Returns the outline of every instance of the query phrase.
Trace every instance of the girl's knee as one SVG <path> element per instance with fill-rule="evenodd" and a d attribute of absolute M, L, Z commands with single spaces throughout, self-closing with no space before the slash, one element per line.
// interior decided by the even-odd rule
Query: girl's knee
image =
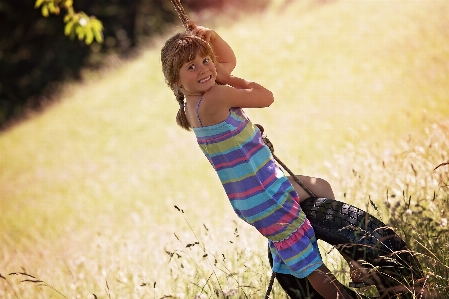
<path fill-rule="evenodd" d="M 304 185 L 308 188 L 318 197 L 322 197 L 327 198 L 334 199 L 334 195 L 330 183 L 323 179 L 319 178 L 304 176 L 298 175 L 297 177 L 301 180 Z M 307 193 L 297 184 L 294 181 L 292 177 L 288 177 L 291 182 L 297 191 L 300 198 L 304 199 L 308 197 Z"/>
<path fill-rule="evenodd" d="M 316 185 L 322 188 L 327 188 L 331 189 L 331 186 L 329 182 L 321 178 L 316 178 Z"/>
<path fill-rule="evenodd" d="M 324 197 L 327 198 L 334 199 L 334 194 L 331 186 L 329 182 L 325 180 L 320 178 L 316 178 L 316 187 L 318 191 L 319 189 L 319 194 L 316 194 L 320 197 Z"/>

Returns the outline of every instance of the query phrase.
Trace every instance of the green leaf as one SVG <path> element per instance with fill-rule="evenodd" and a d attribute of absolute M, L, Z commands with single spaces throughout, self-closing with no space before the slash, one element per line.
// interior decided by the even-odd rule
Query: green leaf
<path fill-rule="evenodd" d="M 88 46 L 89 45 L 93 42 L 94 36 L 94 32 L 93 34 L 92 28 L 89 21 L 89 23 L 86 24 L 85 29 L 86 36 L 85 38 L 85 42 Z"/>
<path fill-rule="evenodd" d="M 36 9 L 40 7 L 44 2 L 44 0 L 36 0 L 35 5 L 35 7 Z"/>
<path fill-rule="evenodd" d="M 76 34 L 75 30 L 72 30 L 70 33 L 69 39 L 70 38 L 72 40 L 74 40 L 76 36 Z"/>
<path fill-rule="evenodd" d="M 85 18 L 87 20 L 91 19 L 89 17 L 85 12 L 81 11 L 78 13 L 80 16 L 80 18 Z"/>
<path fill-rule="evenodd" d="M 73 1 L 71 0 L 66 0 L 64 3 L 65 7 L 68 8 L 73 6 Z"/>
<path fill-rule="evenodd" d="M 79 40 L 83 40 L 85 35 L 85 32 L 83 27 L 78 25 L 75 30 Z"/>
<path fill-rule="evenodd" d="M 79 14 L 74 14 L 73 16 L 72 14 L 73 21 L 76 23 L 78 23 L 80 19 Z"/>
<path fill-rule="evenodd" d="M 88 46 L 89 45 L 93 42 L 94 36 L 93 32 L 91 31 L 93 30 L 86 30 L 86 35 L 85 42 Z"/>
<path fill-rule="evenodd" d="M 48 17 L 49 15 L 49 10 L 47 5 L 45 4 L 44 4 L 41 9 L 42 14 L 44 17 Z"/>
<path fill-rule="evenodd" d="M 102 43 L 103 41 L 103 36 L 102 31 L 94 29 L 93 27 L 92 30 L 92 31 L 94 35 L 95 39 L 98 43 Z"/>
<path fill-rule="evenodd" d="M 69 36 L 72 31 L 74 23 L 73 21 L 69 21 L 65 26 L 64 30 L 64 34 L 67 36 Z"/>
<path fill-rule="evenodd" d="M 90 23 L 92 28 L 98 31 L 102 31 L 103 30 L 103 26 L 102 22 L 97 19 L 93 17 L 90 18 Z"/>
<path fill-rule="evenodd" d="M 47 3 L 48 7 L 48 8 L 51 13 L 55 13 L 56 7 L 55 8 L 55 3 L 52 1 L 51 1 Z"/>

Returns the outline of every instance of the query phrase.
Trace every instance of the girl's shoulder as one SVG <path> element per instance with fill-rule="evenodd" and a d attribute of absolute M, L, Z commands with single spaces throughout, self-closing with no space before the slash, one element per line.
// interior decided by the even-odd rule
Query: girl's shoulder
<path fill-rule="evenodd" d="M 230 86 L 226 85 L 219 85 L 217 84 L 210 88 L 203 96 L 203 98 L 207 97 L 208 98 L 224 98 L 230 94 L 234 88 Z"/>
<path fill-rule="evenodd" d="M 204 125 L 209 125 L 218 123 L 222 121 L 228 117 L 230 108 L 227 99 L 229 95 L 227 91 L 231 87 L 223 85 L 215 85 L 205 93 L 202 97 L 198 106 L 197 113 Z"/>
<path fill-rule="evenodd" d="M 225 107 L 226 105 L 227 100 L 231 95 L 230 89 L 232 89 L 232 87 L 224 85 L 215 85 L 203 94 L 201 101 L 201 105 L 212 105 L 217 108 L 221 106 Z"/>

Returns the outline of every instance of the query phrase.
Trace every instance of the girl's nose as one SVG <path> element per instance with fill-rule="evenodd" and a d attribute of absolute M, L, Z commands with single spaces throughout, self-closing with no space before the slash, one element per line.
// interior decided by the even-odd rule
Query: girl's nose
<path fill-rule="evenodd" d="M 200 74 L 202 74 L 208 71 L 208 70 L 207 66 L 203 65 L 201 65 L 200 72 Z"/>

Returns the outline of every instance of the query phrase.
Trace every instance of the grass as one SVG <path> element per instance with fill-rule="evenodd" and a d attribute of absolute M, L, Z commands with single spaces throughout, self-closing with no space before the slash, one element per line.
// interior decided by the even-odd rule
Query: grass
<path fill-rule="evenodd" d="M 84 84 L 69 84 L 58 103 L 0 135 L 0 298 L 36 298 L 61 297 L 57 290 L 69 298 L 158 298 L 168 296 L 191 298 L 200 293 L 213 297 L 216 287 L 230 292 L 237 288 L 240 297 L 259 298 L 263 296 L 269 279 L 264 240 L 235 216 L 213 171 L 190 135 L 175 126 L 177 103 L 162 79 L 159 60 L 160 40 L 156 40 L 138 58 L 99 73 L 87 74 Z M 448 1 L 338 1 L 322 4 L 312 1 L 273 1 L 270 10 L 234 21 L 225 18 L 214 27 L 234 47 L 239 63 L 234 73 L 261 83 L 274 91 L 276 102 L 268 109 L 246 111 L 254 122 L 263 124 L 277 154 L 290 168 L 299 173 L 326 178 L 334 188 L 337 198 L 370 211 L 396 227 L 413 249 L 423 254 L 423 263 L 433 285 L 444 291 L 448 280 L 447 226 L 443 225 L 447 215 L 447 166 L 435 167 L 448 160 L 448 124 L 449 44 L 446 18 L 449 8 Z M 24 278 L 8 273 L 27 272 L 55 289 L 20 282 Z M 274 298 L 285 298 L 279 286 L 275 285 Z M 328 263 L 341 266 L 330 253 Z M 368 204 L 371 198 L 379 211 Z"/>

